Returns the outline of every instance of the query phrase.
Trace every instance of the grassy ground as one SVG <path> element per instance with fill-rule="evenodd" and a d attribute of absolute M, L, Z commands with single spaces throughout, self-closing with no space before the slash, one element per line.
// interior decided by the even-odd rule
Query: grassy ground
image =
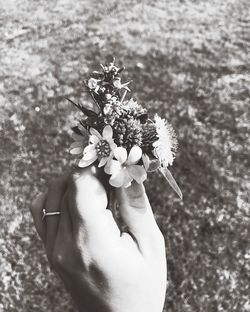
<path fill-rule="evenodd" d="M 31 201 L 37 193 L 43 190 L 50 178 L 67 170 L 72 160 L 68 154 L 70 140 L 70 128 L 74 123 L 75 114 L 69 104 L 64 100 L 65 95 L 77 100 L 84 100 L 82 81 L 86 72 L 113 54 L 128 67 L 125 76 L 134 80 L 133 91 L 143 104 L 150 108 L 152 114 L 158 112 L 169 119 L 178 133 L 179 141 L 179 152 L 172 171 L 183 191 L 184 199 L 181 203 L 159 176 L 151 176 L 147 188 L 156 217 L 166 239 L 170 283 L 167 294 L 166 311 L 177 312 L 209 311 L 242 312 L 250 311 L 250 191 L 249 169 L 250 165 L 250 73 L 250 5 L 248 0 L 172 0 L 140 1 L 50 0 L 0 0 L 0 7 L 0 190 L 0 311 L 14 312 L 45 311 L 74 311 L 72 304 L 59 281 L 48 268 L 42 245 L 35 232 L 28 209 Z"/>

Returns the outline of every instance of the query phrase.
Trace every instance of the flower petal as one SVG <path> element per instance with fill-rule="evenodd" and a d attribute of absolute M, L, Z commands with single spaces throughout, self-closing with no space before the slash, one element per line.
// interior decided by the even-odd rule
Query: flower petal
<path fill-rule="evenodd" d="M 97 156 L 90 158 L 85 160 L 85 159 L 82 158 L 79 162 L 78 165 L 80 167 L 86 167 L 90 165 L 94 162 L 96 161 L 97 157 Z"/>
<path fill-rule="evenodd" d="M 128 165 L 136 164 L 141 158 L 142 156 L 142 151 L 140 147 L 138 146 L 133 146 L 131 150 L 130 151 L 127 162 Z"/>
<path fill-rule="evenodd" d="M 96 145 L 100 140 L 97 136 L 93 135 L 90 135 L 89 140 L 89 142 Z"/>
<path fill-rule="evenodd" d="M 103 167 L 107 162 L 109 157 L 105 157 L 101 158 L 100 163 L 99 161 L 98 167 Z"/>
<path fill-rule="evenodd" d="M 74 155 L 81 154 L 83 153 L 83 148 L 81 147 L 74 147 L 76 148 L 71 148 L 70 151 L 70 153 Z"/>
<path fill-rule="evenodd" d="M 114 155 L 117 160 L 122 164 L 127 160 L 127 152 L 125 148 L 121 147 L 117 147 L 114 151 Z"/>
<path fill-rule="evenodd" d="M 120 162 L 116 160 L 112 160 L 106 164 L 104 170 L 104 172 L 111 175 L 115 175 L 120 171 L 121 171 L 122 168 Z"/>
<path fill-rule="evenodd" d="M 126 188 L 130 186 L 133 179 L 129 174 L 127 168 L 125 168 L 123 169 L 124 173 L 124 178 L 123 187 L 124 187 Z"/>
<path fill-rule="evenodd" d="M 94 153 L 95 152 L 96 153 L 95 149 L 95 145 L 94 144 L 91 144 L 87 145 L 84 149 L 84 154 L 90 153 Z"/>
<path fill-rule="evenodd" d="M 115 151 L 113 150 L 117 148 L 117 145 L 112 141 L 114 140 L 109 140 L 109 142 L 108 142 L 110 147 L 112 151 Z"/>
<path fill-rule="evenodd" d="M 91 149 L 89 148 L 88 152 L 84 153 L 83 157 L 81 158 L 84 160 L 88 160 L 95 157 L 97 160 L 97 154 L 95 149 Z M 86 151 L 86 148 L 85 149 Z"/>
<path fill-rule="evenodd" d="M 142 183 L 145 179 L 146 181 L 147 175 L 145 170 L 142 166 L 138 165 L 131 165 L 127 167 L 127 168 L 129 175 L 138 183 Z"/>
<path fill-rule="evenodd" d="M 102 137 L 108 141 L 108 140 L 112 139 L 113 133 L 112 127 L 110 125 L 106 125 L 108 126 L 105 126 L 102 133 Z"/>
<path fill-rule="evenodd" d="M 90 134 L 95 136 L 101 140 L 102 138 L 101 134 L 94 128 L 91 127 L 90 130 Z"/>
<path fill-rule="evenodd" d="M 124 172 L 125 171 L 121 170 L 115 175 L 112 175 L 109 180 L 109 183 L 113 186 L 118 188 L 122 186 L 124 182 Z"/>

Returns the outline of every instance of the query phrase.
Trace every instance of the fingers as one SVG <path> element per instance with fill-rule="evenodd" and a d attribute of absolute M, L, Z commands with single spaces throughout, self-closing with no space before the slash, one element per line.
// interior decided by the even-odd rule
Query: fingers
<path fill-rule="evenodd" d="M 61 213 L 60 218 L 58 222 L 58 227 L 57 234 L 51 259 L 52 265 L 55 270 L 60 274 L 64 273 L 70 268 L 74 269 L 74 260 L 77 259 L 77 255 L 75 255 L 75 243 L 74 239 L 71 218 L 69 212 L 69 208 L 67 200 L 68 193 L 66 192 L 63 199 L 61 207 Z"/>
<path fill-rule="evenodd" d="M 63 177 L 61 178 L 56 180 L 50 184 L 46 201 L 45 206 L 46 213 L 55 212 L 60 212 L 63 197 L 67 188 L 67 177 Z M 46 231 L 45 229 L 46 237 L 45 242 L 47 255 L 49 260 L 51 260 L 51 256 L 53 251 L 55 241 L 57 233 L 58 225 L 60 217 L 60 215 L 55 215 L 53 216 L 46 216 L 44 220 Z"/>
<path fill-rule="evenodd" d="M 33 202 L 30 208 L 31 213 L 34 221 L 35 227 L 39 235 L 45 244 L 45 226 L 43 221 L 42 220 L 42 210 L 44 209 L 47 196 L 47 192 L 44 193 L 39 195 Z"/>
<path fill-rule="evenodd" d="M 117 195 L 119 203 L 119 207 L 120 213 L 124 221 L 129 228 L 130 232 L 134 235 L 137 240 L 144 239 L 142 238 L 147 237 L 153 233 L 158 232 L 159 230 L 153 215 L 152 209 L 145 191 L 143 184 L 139 184 L 135 182 L 132 182 L 131 186 L 127 188 L 121 188 L 117 190 Z"/>
<path fill-rule="evenodd" d="M 99 176 L 99 170 L 93 166 L 91 167 L 76 171 L 72 176 L 69 189 L 70 212 L 73 228 L 77 233 L 81 227 L 84 227 L 89 236 L 93 234 L 96 238 L 99 236 L 103 239 L 103 235 L 120 235 L 120 232 L 113 218 L 111 213 L 107 208 L 108 203 L 107 194 L 103 185 L 100 181 L 103 178 Z"/>

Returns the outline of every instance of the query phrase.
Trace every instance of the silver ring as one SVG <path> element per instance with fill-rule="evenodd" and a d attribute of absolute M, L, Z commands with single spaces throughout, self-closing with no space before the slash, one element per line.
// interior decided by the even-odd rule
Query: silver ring
<path fill-rule="evenodd" d="M 60 215 L 62 213 L 58 211 L 54 212 L 46 212 L 46 211 L 44 208 L 42 211 L 42 220 L 46 219 L 45 218 L 45 217 L 50 216 Z"/>

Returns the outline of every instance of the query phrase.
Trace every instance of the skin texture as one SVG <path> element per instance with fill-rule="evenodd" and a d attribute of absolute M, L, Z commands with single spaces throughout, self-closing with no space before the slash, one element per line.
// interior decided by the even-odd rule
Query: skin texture
<path fill-rule="evenodd" d="M 48 191 L 37 198 L 31 207 L 31 211 L 37 231 L 44 243 L 51 268 L 56 271 L 77 304 L 79 311 L 84 312 L 162 312 L 165 296 L 167 277 L 167 272 L 164 239 L 155 221 L 152 210 L 143 186 L 136 183 L 126 189 L 117 189 L 116 194 L 119 204 L 119 211 L 130 232 L 121 232 L 114 219 L 111 211 L 107 209 L 108 203 L 107 193 L 95 167 L 76 171 L 69 176 L 60 178 L 50 184 Z M 47 216 L 43 222 L 41 216 L 44 208 L 48 212 L 61 211 L 61 216 Z"/>

